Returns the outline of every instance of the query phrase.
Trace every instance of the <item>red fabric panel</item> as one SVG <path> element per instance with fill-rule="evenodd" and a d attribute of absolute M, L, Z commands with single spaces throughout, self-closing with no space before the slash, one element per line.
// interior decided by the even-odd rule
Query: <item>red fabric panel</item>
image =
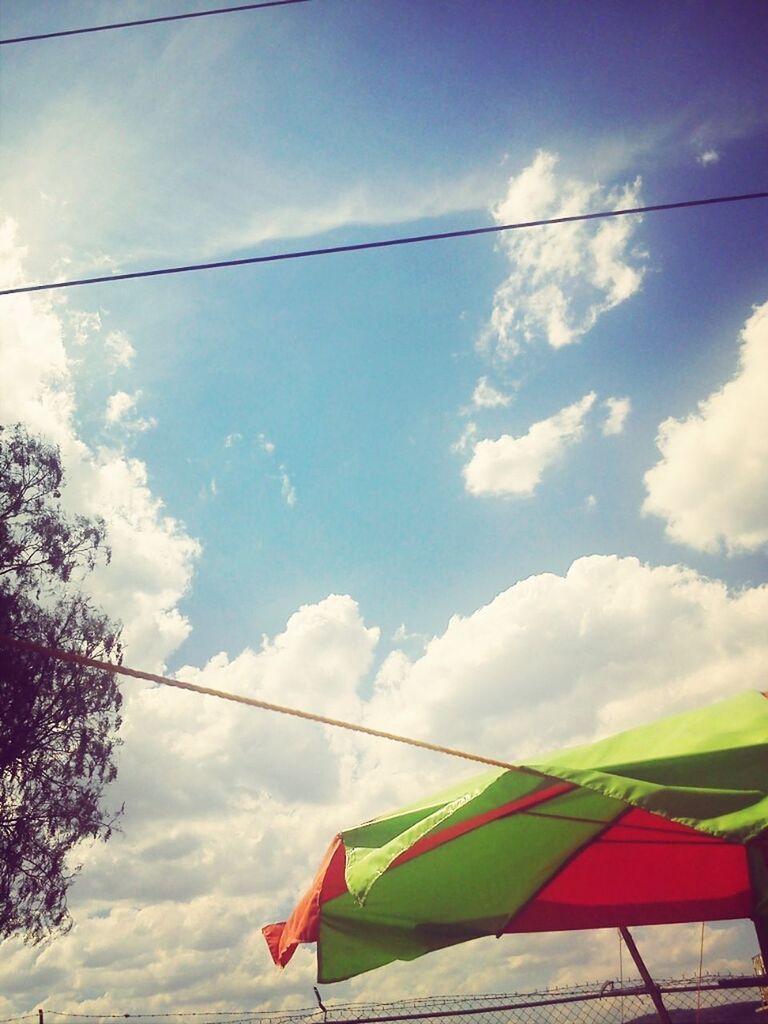
<path fill-rule="evenodd" d="M 394 860 L 390 868 L 395 867 L 442 845 L 485 824 L 504 817 L 527 810 L 576 788 L 575 783 L 557 782 L 547 788 L 530 794 L 492 809 L 464 821 L 426 835 Z"/>
<path fill-rule="evenodd" d="M 274 963 L 283 967 L 290 961 L 299 943 L 318 941 L 321 904 L 347 891 L 345 879 L 345 853 L 341 836 L 337 836 L 331 844 L 309 889 L 296 906 L 287 921 L 263 926 L 262 931 Z"/>
<path fill-rule="evenodd" d="M 751 914 L 751 890 L 745 846 L 726 842 L 639 809 L 633 809 L 576 855 L 506 926 L 504 932 L 550 931 L 742 918 Z"/>

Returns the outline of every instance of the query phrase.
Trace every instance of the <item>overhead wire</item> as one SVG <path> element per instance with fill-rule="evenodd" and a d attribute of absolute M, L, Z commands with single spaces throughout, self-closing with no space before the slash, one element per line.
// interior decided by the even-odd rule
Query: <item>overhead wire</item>
<path fill-rule="evenodd" d="M 719 204 L 768 199 L 768 190 L 744 194 L 721 196 L 628 208 L 601 211 L 505 224 L 394 238 L 342 245 L 275 253 L 266 255 L 173 266 L 39 284 L 28 284 L 0 290 L 2 296 L 76 287 L 242 266 L 361 251 L 512 231 L 545 226 L 549 226 Z"/>
<path fill-rule="evenodd" d="M 330 726 L 492 766 L 519 770 L 536 775 L 541 774 L 529 768 L 457 749 L 314 713 L 230 692 L 212 688 L 104 661 L 30 641 L 0 634 L 0 645 L 50 657 L 66 663 L 95 669 L 189 691 L 244 705 Z"/>
<path fill-rule="evenodd" d="M 74 36 L 149 25 L 166 22 L 172 22 L 210 16 L 215 16 L 264 8 L 268 8 L 310 2 L 310 0 L 262 0 L 257 2 L 221 8 L 141 19 L 129 21 L 28 35 L 0 40 L 0 45 L 9 45 L 69 36 Z"/>

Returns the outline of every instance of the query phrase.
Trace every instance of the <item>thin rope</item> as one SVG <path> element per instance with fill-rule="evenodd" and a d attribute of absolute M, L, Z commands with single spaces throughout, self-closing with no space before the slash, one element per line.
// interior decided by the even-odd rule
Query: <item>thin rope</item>
<path fill-rule="evenodd" d="M 0 290 L 0 296 L 130 280 L 266 263 L 436 241 L 545 226 L 556 225 L 670 210 L 768 198 L 768 190 L 748 194 L 732 195 L 614 210 L 603 211 L 522 222 L 387 239 L 361 243 L 278 253 L 267 255 L 183 265 L 33 285 L 29 284 L 7 289 Z"/>
<path fill-rule="evenodd" d="M 422 740 L 412 738 L 326 716 L 188 682 L 91 658 L 26 640 L 0 635 L 0 644 L 16 649 L 49 656 L 66 663 L 100 670 L 214 697 L 243 705 L 290 716 L 330 726 L 492 766 L 522 771 L 535 775 L 542 774 L 522 766 Z"/>
<path fill-rule="evenodd" d="M 697 1000 L 696 1017 L 696 1024 L 700 1024 L 701 998 L 701 988 L 703 965 L 704 939 L 705 922 L 702 920 L 701 925 L 700 950 L 700 954 L 698 974 Z"/>
<path fill-rule="evenodd" d="M 170 22 L 210 16 L 215 16 L 243 11 L 309 2 L 309 0 L 262 0 L 262 2 L 257 2 L 236 6 L 143 19 L 131 21 L 79 28 L 5 39 L 0 39 L 0 45 L 7 45 L 48 39 L 68 36 L 72 36 L 133 27 L 150 25 L 165 22 Z"/>

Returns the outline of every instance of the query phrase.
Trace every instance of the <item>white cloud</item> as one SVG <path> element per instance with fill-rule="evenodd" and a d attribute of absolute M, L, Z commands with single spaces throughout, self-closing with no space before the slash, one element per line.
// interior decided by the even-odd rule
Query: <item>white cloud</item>
<path fill-rule="evenodd" d="M 493 175 L 470 174 L 460 179 L 433 179 L 426 188 L 420 184 L 415 188 L 412 181 L 402 181 L 397 188 L 373 189 L 363 184 L 349 187 L 333 195 L 318 195 L 314 202 L 296 203 L 294 197 L 287 196 L 271 208 L 264 208 L 243 224 L 234 221 L 213 242 L 215 249 L 228 251 L 254 246 L 270 240 L 308 237 L 328 232 L 345 225 L 387 225 L 407 222 L 465 211 L 482 209 L 486 204 Z"/>
<path fill-rule="evenodd" d="M 126 367 L 130 366 L 135 356 L 135 350 L 126 332 L 119 330 L 114 330 L 109 333 L 106 338 L 104 343 L 104 347 L 110 361 L 115 366 Z"/>
<path fill-rule="evenodd" d="M 585 507 L 589 512 L 595 509 L 597 505 L 597 497 L 593 494 L 589 494 L 585 500 Z"/>
<path fill-rule="evenodd" d="M 120 425 L 130 432 L 137 433 L 152 429 L 158 424 L 154 417 L 136 417 L 129 419 L 128 414 L 134 409 L 142 394 L 140 390 L 132 394 L 123 391 L 119 391 L 113 394 L 108 398 L 105 418 L 106 425 Z"/>
<path fill-rule="evenodd" d="M 291 482 L 290 478 L 285 468 L 282 464 L 279 468 L 281 484 L 281 495 L 286 504 L 290 507 L 295 506 L 297 500 L 295 487 Z"/>
<path fill-rule="evenodd" d="M 499 391 L 490 384 L 487 377 L 484 376 L 479 379 L 472 396 L 472 402 L 475 407 L 480 408 L 496 408 L 509 406 L 512 400 L 512 396 Z"/>
<path fill-rule="evenodd" d="M 147 1012 L 305 1005 L 314 977 L 314 951 L 302 951 L 283 974 L 273 968 L 258 930 L 262 924 L 282 918 L 307 885 L 333 833 L 472 773 L 467 763 L 188 693 L 128 682 L 116 801 L 127 800 L 122 835 L 84 851 L 85 867 L 71 894 L 77 924 L 72 933 L 43 951 L 8 941 L 0 959 L 0 1007 L 10 1015 L 43 1003 L 79 1013 L 120 1012 L 126 1005 Z M 335 595 L 297 610 L 280 633 L 233 658 L 218 653 L 203 669 L 182 668 L 179 678 L 500 757 L 524 759 L 553 746 L 590 739 L 762 683 L 767 647 L 768 587 L 730 594 L 726 587 L 679 566 L 651 568 L 629 558 L 593 556 L 575 561 L 566 576 L 539 575 L 516 584 L 470 615 L 457 618 L 414 659 L 395 651 L 381 663 L 372 693 L 366 683 L 380 636 L 349 596 Z M 412 964 L 397 964 L 333 989 L 333 999 L 407 997 L 445 991 L 509 990 L 616 975 L 614 937 L 587 935 L 576 956 L 569 936 L 523 936 L 472 943 L 473 972 L 461 975 L 467 947 L 437 953 Z M 654 965 L 659 977 L 697 966 L 698 943 L 686 958 L 685 929 L 654 929 Z M 707 965 L 734 965 L 733 946 L 708 937 Z"/>
<path fill-rule="evenodd" d="M 640 218 L 619 218 L 510 231 L 500 235 L 500 244 L 510 261 L 510 275 L 496 290 L 491 318 L 481 339 L 482 347 L 493 347 L 501 357 L 513 357 L 523 346 L 544 338 L 555 349 L 576 342 L 589 331 L 603 314 L 630 298 L 640 287 L 643 278 L 642 255 L 630 250 L 630 243 Z M 606 192 L 601 186 L 556 176 L 557 156 L 541 151 L 527 168 L 509 180 L 506 196 L 491 211 L 497 224 L 504 224 L 574 215 L 601 209 L 618 209 L 640 205 L 640 180 Z"/>
<path fill-rule="evenodd" d="M 291 481 L 286 465 L 281 463 L 278 467 L 278 471 L 280 483 L 281 496 L 288 507 L 294 507 L 297 501 L 297 496 L 295 487 Z M 257 445 L 264 452 L 271 457 L 275 454 L 276 446 L 264 433 L 260 433 L 257 437 Z"/>
<path fill-rule="evenodd" d="M 379 687 L 365 713 L 382 727 L 495 756 L 520 758 L 558 746 L 589 740 L 752 687 L 763 688 L 768 652 L 768 585 L 731 593 L 726 586 L 679 565 L 650 567 L 633 558 L 589 555 L 574 562 L 565 576 L 544 573 L 519 582 L 467 617 L 454 616 L 443 634 L 428 643 L 424 656 L 400 669 L 393 685 Z"/>
<path fill-rule="evenodd" d="M 32 299 L 30 295 L 6 296 L 0 308 L 3 330 L 0 340 L 0 380 L 14 382 L 14 388 L 4 387 L 0 393 L 0 417 L 6 422 L 21 421 L 59 443 L 69 440 L 71 434 L 69 424 L 75 407 L 68 361 L 63 342 L 62 324 L 53 301 L 49 298 Z M 0 222 L 0 278 L 8 288 L 23 283 L 23 260 L 27 251 L 16 242 L 16 224 L 8 218 Z"/>
<path fill-rule="evenodd" d="M 70 317 L 74 330 L 74 336 L 76 344 L 81 345 L 85 344 L 91 334 L 100 330 L 102 325 L 100 313 L 96 312 L 72 311 Z"/>
<path fill-rule="evenodd" d="M 309 962 L 289 976 L 274 972 L 259 929 L 290 903 L 306 882 L 333 826 L 329 807 L 342 807 L 353 765 L 345 738 L 310 723 L 184 692 L 130 681 L 124 685 L 125 701 L 118 779 L 109 793 L 114 802 L 127 801 L 121 835 L 83 851 L 85 867 L 71 894 L 75 929 L 46 950 L 30 950 L 15 942 L 5 943 L 0 961 L 0 989 L 37 1004 L 44 984 L 47 1005 L 96 1011 L 139 1004 L 147 1010 L 262 1004 L 307 987 Z M 219 653 L 201 670 L 186 665 L 177 675 L 189 681 L 351 720 L 360 717 L 360 690 L 379 640 L 379 629 L 366 627 L 352 598 L 333 595 L 296 611 L 279 634 L 231 659 Z M 363 806 L 350 799 L 351 814 L 363 814 Z"/>
<path fill-rule="evenodd" d="M 123 391 L 119 391 L 109 397 L 105 417 L 107 423 L 116 423 L 123 419 L 134 407 L 141 394 L 139 391 L 132 395 Z"/>
<path fill-rule="evenodd" d="M 477 438 L 478 428 L 477 424 L 470 420 L 465 426 L 463 431 L 458 441 L 451 445 L 451 451 L 458 453 L 464 453 L 468 448 L 474 444 Z"/>
<path fill-rule="evenodd" d="M 64 317 L 69 308 L 62 301 L 28 295 L 6 296 L 1 306 L 0 377 L 15 386 L 0 390 L 0 422 L 20 422 L 59 445 L 68 481 L 62 496 L 70 512 L 105 517 L 112 554 L 111 565 L 99 567 L 87 580 L 88 589 L 108 614 L 125 622 L 124 638 L 128 655 L 146 667 L 159 667 L 189 633 L 189 625 L 176 606 L 189 587 L 199 544 L 188 536 L 182 524 L 166 514 L 162 502 L 149 490 L 145 464 L 108 448 L 90 449 L 75 432 L 74 367 L 68 358 L 64 343 Z M 16 243 L 13 223 L 6 220 L 0 228 L 0 275 L 6 283 L 23 280 L 23 249 Z M 111 413 L 119 424 L 126 412 L 126 398 L 116 397 Z"/>
<path fill-rule="evenodd" d="M 596 396 L 593 392 L 548 418 L 533 424 L 525 435 L 517 437 L 505 434 L 495 440 L 485 439 L 475 443 L 472 457 L 463 470 L 466 489 L 471 494 L 515 495 L 525 497 L 533 494 L 545 471 L 560 460 L 566 448 L 583 437 L 585 417 L 594 404 Z"/>
<path fill-rule="evenodd" d="M 226 436 L 224 442 L 224 446 L 228 448 L 232 447 L 241 441 L 242 441 L 242 433 L 235 432 Z"/>
<path fill-rule="evenodd" d="M 754 310 L 743 328 L 738 370 L 730 381 L 699 403 L 698 411 L 683 420 L 669 418 L 660 425 L 656 442 L 662 457 L 645 475 L 647 494 L 642 511 L 664 518 L 669 538 L 702 551 L 716 552 L 722 543 L 730 554 L 755 550 L 768 543 L 768 301 Z"/>
<path fill-rule="evenodd" d="M 720 158 L 719 152 L 713 148 L 710 148 L 700 153 L 697 158 L 698 162 L 703 166 L 707 166 L 714 163 L 718 162 Z"/>
<path fill-rule="evenodd" d="M 116 64 L 95 53 L 88 74 L 70 80 L 66 93 L 35 106 L 34 131 L 22 117 L 6 118 L 2 141 L 13 156 L 14 173 L 6 175 L 4 202 L 17 213 L 36 250 L 32 273 L 50 275 L 52 262 L 69 261 L 70 276 L 175 258 L 181 253 L 204 258 L 273 241 L 307 237 L 352 225 L 389 225 L 486 207 L 499 179 L 495 168 L 445 177 L 424 166 L 415 175 L 413 166 L 371 168 L 367 157 L 353 162 L 340 177 L 337 160 L 284 153 L 279 145 L 280 129 L 264 107 L 235 96 L 231 87 L 212 92 L 205 81 L 230 79 L 243 36 L 233 23 L 218 25 L 215 45 L 197 24 L 179 25 L 171 35 L 154 38 L 151 46 L 135 48 L 133 40 L 124 40 L 126 59 Z M 44 69 L 53 79 L 70 71 L 62 55 L 51 55 Z M 65 125 L 87 122 L 91 129 L 86 160 L 81 142 Z M 254 131 L 245 136 L 230 121 L 233 101 Z M 180 154 L 194 155 L 194 171 L 178 174 Z M 266 60 L 278 41 L 266 34 L 259 44 Z M 216 135 L 217 145 L 200 151 L 200 134 Z M 118 124 L 113 113 L 118 96 L 121 114 Z M 192 108 L 197 113 L 194 126 L 187 115 Z M 41 204 L 40 192 L 47 194 L 50 203 Z M 153 109 L 152 123 L 146 119 L 146 110 Z"/>
<path fill-rule="evenodd" d="M 257 444 L 266 454 L 270 455 L 274 454 L 275 446 L 271 440 L 262 433 L 260 433 L 257 438 Z"/>
<path fill-rule="evenodd" d="M 623 432 L 626 420 L 631 410 L 631 402 L 629 398 L 623 398 L 609 397 L 601 404 L 608 409 L 605 421 L 603 423 L 601 429 L 604 436 L 611 436 L 620 434 Z"/>

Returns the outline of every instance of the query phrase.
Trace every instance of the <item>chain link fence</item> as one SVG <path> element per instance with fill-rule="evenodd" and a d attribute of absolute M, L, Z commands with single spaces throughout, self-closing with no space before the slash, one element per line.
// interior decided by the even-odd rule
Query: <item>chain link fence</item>
<path fill-rule="evenodd" d="M 129 1013 L 82 1015 L 45 1010 L 21 1017 L 7 1019 L 9 1024 L 114 1024 L 116 1019 L 134 1020 L 143 1024 L 415 1024 L 419 1022 L 441 1024 L 657 1024 L 660 1019 L 651 993 L 642 985 L 621 986 L 617 980 L 603 983 L 521 994 L 438 997 L 385 1003 L 324 1004 L 318 995 L 318 1005 L 310 1008 L 281 1011 L 276 1010 L 151 1014 Z M 768 1023 L 768 989 L 760 989 L 758 979 L 714 976 L 657 983 L 658 991 L 671 1024 L 759 1024 L 761 1019 Z M 758 1014 L 766 1009 L 765 1018 Z"/>

